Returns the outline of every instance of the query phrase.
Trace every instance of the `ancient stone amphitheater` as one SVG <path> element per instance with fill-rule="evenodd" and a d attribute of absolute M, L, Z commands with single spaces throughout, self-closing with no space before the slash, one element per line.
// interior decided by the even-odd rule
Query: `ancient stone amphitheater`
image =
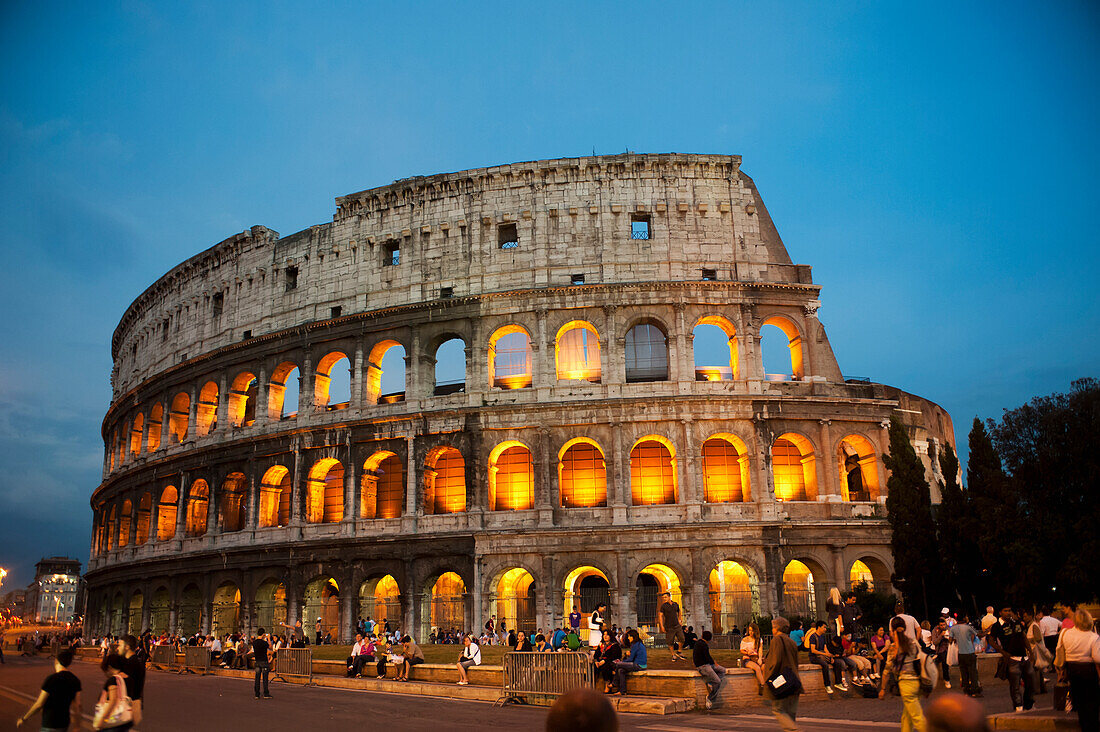
<path fill-rule="evenodd" d="M 723 630 L 756 614 L 816 615 L 829 588 L 865 579 L 888 586 L 892 564 L 884 512 L 886 424 L 893 413 L 903 418 L 933 480 L 936 446 L 955 443 L 949 415 L 937 405 L 889 386 L 843 376 L 818 317 L 819 293 L 807 265 L 793 264 L 757 190 L 736 156 L 628 154 L 532 162 L 416 178 L 337 198 L 333 220 L 284 238 L 261 225 L 227 239 L 172 269 L 132 302 L 113 335 L 113 400 L 103 422 L 104 478 L 91 497 L 94 526 L 88 577 L 88 632 L 242 630 L 302 619 L 347 639 L 358 617 L 383 618 L 424 638 L 432 628 L 481 627 L 492 615 L 514 629 L 554 626 L 577 604 L 586 613 L 603 599 L 612 622 L 652 626 L 658 592 L 670 590 L 693 626 Z M 778 336 L 785 373 L 765 373 L 769 329 Z"/>

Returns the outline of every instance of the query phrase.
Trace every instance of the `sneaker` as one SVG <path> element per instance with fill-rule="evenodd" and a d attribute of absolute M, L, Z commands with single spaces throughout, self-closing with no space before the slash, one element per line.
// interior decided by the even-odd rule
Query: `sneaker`
<path fill-rule="evenodd" d="M 253 697 L 255 698 L 253 699 L 259 700 L 262 698 L 258 695 L 257 695 Z"/>
<path fill-rule="evenodd" d="M 457 684 L 460 685 L 469 685 L 469 682 L 467 681 L 458 681 Z"/>
<path fill-rule="evenodd" d="M 825 690 L 829 697 L 831 697 L 834 693 L 834 687 L 832 686 L 827 686 L 826 685 Z"/>
<path fill-rule="evenodd" d="M 945 681 L 944 684 L 946 689 L 951 689 L 952 687 L 951 683 L 949 681 Z"/>
<path fill-rule="evenodd" d="M 264 699 L 271 699 L 272 697 L 272 695 L 265 693 L 263 696 Z"/>
<path fill-rule="evenodd" d="M 848 692 L 849 688 L 847 684 L 842 682 L 841 684 L 836 685 L 836 688 L 844 692 Z"/>
<path fill-rule="evenodd" d="M 1017 706 L 1013 709 L 1015 713 L 1022 713 L 1023 711 L 1023 707 L 1021 706 Z"/>
<path fill-rule="evenodd" d="M 707 710 L 711 710 L 713 708 L 713 704 L 712 699 L 709 698 L 705 699 L 705 707 Z"/>

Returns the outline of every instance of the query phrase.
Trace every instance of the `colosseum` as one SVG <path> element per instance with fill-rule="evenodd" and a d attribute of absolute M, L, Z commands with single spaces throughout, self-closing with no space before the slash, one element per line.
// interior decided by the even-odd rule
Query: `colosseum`
<path fill-rule="evenodd" d="M 667 589 L 684 608 L 687 624 L 721 631 L 758 613 L 817 614 L 828 590 L 865 579 L 888 586 L 893 567 L 884 504 L 888 420 L 900 415 L 935 487 L 937 446 L 955 443 L 949 414 L 925 399 L 867 379 L 844 378 L 819 318 L 819 290 L 807 265 L 793 264 L 754 183 L 736 155 L 628 154 L 531 162 L 414 178 L 337 198 L 333 220 L 286 237 L 259 225 L 229 238 L 171 269 L 129 305 L 113 336 L 112 402 L 101 425 L 105 448 L 103 480 L 92 495 L 93 524 L 86 628 L 91 633 L 152 630 L 226 632 L 319 619 L 335 638 L 348 639 L 358 617 L 384 619 L 423 638 L 434 628 L 478 628 L 492 615 L 521 630 L 558 625 L 576 604 L 586 613 L 603 599 L 612 623 L 653 625 L 658 593 Z M 764 358 L 770 343 L 781 349 L 782 359 Z"/>

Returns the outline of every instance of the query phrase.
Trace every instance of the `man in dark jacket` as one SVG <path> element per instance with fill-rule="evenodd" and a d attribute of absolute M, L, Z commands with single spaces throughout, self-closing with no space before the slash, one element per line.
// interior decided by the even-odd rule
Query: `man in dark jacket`
<path fill-rule="evenodd" d="M 798 676 L 798 654 L 797 647 L 787 634 L 789 630 L 789 623 L 784 617 L 775 617 L 772 622 L 772 639 L 764 665 L 763 673 L 768 694 L 771 699 L 773 713 L 783 730 L 790 732 L 798 729 L 795 723 L 799 697 L 801 693 L 801 682 Z M 782 698 L 776 698 L 773 680 L 778 674 L 782 674 L 786 680 L 796 682 L 798 689 L 794 692 Z M 789 674 L 792 678 L 786 679 Z"/>

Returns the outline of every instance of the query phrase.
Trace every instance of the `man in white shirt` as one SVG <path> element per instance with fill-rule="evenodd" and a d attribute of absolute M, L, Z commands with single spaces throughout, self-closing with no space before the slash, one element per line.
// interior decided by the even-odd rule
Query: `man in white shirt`
<path fill-rule="evenodd" d="M 895 616 L 901 618 L 905 624 L 905 635 L 916 645 L 920 629 L 917 620 L 912 616 L 904 613 L 904 607 L 902 602 L 899 598 L 895 605 Z"/>
<path fill-rule="evenodd" d="M 1039 611 L 1036 618 L 1043 637 L 1044 644 L 1053 655 L 1056 651 L 1058 636 L 1061 629 L 1061 623 L 1057 618 L 1052 616 L 1050 607 L 1046 606 Z"/>
<path fill-rule="evenodd" d="M 981 621 L 981 626 L 983 634 L 987 633 L 992 626 L 996 623 L 998 623 L 998 619 L 994 614 L 994 608 L 991 606 L 987 606 L 987 612 Z"/>

